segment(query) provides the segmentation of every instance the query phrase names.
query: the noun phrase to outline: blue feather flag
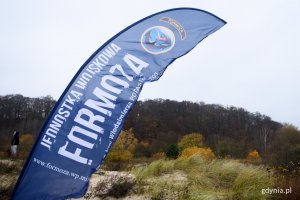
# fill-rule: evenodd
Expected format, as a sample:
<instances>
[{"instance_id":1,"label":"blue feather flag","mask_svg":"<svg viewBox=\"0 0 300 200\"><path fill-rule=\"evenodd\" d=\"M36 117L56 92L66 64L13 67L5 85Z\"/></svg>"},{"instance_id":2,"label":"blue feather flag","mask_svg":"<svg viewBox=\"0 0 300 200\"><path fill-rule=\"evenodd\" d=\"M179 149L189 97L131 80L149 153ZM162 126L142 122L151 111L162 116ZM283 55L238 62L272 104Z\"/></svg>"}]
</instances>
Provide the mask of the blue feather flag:
<instances>
[{"instance_id":1,"label":"blue feather flag","mask_svg":"<svg viewBox=\"0 0 300 200\"><path fill-rule=\"evenodd\" d=\"M41 130L36 142L23 168L12 195L12 199L20 200L61 199L82 197L87 191L91 175L100 168L107 154L117 138L128 114L137 100L144 83L158 80L173 61L187 53L205 38L222 27L226 22L212 14L205 11L193 8L177 8L160 12L147 17L131 25L113 37L97 50L82 66L76 74L59 99Z\"/></svg>"}]
</instances>

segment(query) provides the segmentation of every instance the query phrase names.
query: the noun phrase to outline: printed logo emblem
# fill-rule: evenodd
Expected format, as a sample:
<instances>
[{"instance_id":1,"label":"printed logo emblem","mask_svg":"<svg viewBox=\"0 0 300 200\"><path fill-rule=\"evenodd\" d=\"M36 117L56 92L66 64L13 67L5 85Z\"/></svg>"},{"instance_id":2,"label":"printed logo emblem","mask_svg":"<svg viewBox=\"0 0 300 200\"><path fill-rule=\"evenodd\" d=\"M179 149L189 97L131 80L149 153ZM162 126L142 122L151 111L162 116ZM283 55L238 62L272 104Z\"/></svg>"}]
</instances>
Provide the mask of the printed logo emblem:
<instances>
[{"instance_id":1,"label":"printed logo emblem","mask_svg":"<svg viewBox=\"0 0 300 200\"><path fill-rule=\"evenodd\" d=\"M173 32L169 29L165 27L161 26L155 26L150 28L145 31L144 32L141 37L141 44L145 51L152 54L160 54L165 53L169 51L174 47L175 43L175 36Z\"/></svg>"},{"instance_id":2,"label":"printed logo emblem","mask_svg":"<svg viewBox=\"0 0 300 200\"><path fill-rule=\"evenodd\" d=\"M179 33L181 37L181 40L184 40L186 37L186 32L184 28L179 22L174 19L168 17L164 17L162 18L158 21L166 22L173 26Z\"/></svg>"}]
</instances>

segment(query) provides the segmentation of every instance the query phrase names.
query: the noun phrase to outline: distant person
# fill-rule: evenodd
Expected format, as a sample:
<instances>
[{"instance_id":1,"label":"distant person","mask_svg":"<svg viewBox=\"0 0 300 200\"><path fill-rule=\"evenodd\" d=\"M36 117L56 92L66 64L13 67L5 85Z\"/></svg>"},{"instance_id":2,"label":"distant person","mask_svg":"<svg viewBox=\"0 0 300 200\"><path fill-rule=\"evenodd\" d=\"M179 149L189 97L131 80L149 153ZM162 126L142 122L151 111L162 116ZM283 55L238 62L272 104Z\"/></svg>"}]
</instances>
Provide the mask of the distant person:
<instances>
[{"instance_id":1,"label":"distant person","mask_svg":"<svg viewBox=\"0 0 300 200\"><path fill-rule=\"evenodd\" d=\"M14 131L13 136L11 143L11 152L13 157L16 157L17 153L17 149L19 144L19 133L18 131Z\"/></svg>"}]
</instances>

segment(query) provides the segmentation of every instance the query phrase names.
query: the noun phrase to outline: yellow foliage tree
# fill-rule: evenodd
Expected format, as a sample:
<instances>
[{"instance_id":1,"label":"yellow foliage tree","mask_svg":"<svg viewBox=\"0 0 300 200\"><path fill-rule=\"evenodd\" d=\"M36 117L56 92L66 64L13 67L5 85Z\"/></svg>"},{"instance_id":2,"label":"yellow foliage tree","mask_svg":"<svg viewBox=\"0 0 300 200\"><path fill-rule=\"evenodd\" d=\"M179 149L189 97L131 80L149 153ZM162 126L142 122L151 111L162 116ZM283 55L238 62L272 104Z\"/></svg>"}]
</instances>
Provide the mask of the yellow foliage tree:
<instances>
[{"instance_id":1,"label":"yellow foliage tree","mask_svg":"<svg viewBox=\"0 0 300 200\"><path fill-rule=\"evenodd\" d=\"M21 134L20 139L20 145L27 146L31 147L33 145L34 141L33 135L31 134Z\"/></svg>"},{"instance_id":2,"label":"yellow foliage tree","mask_svg":"<svg viewBox=\"0 0 300 200\"><path fill-rule=\"evenodd\" d=\"M247 161L252 162L260 162L261 160L262 159L257 150L253 150L249 152L247 156Z\"/></svg>"},{"instance_id":3,"label":"yellow foliage tree","mask_svg":"<svg viewBox=\"0 0 300 200\"><path fill-rule=\"evenodd\" d=\"M23 158L23 159L27 157L34 143L34 138L32 134L21 134L20 137L20 147L18 151L18 154L19 158Z\"/></svg>"},{"instance_id":4,"label":"yellow foliage tree","mask_svg":"<svg viewBox=\"0 0 300 200\"><path fill-rule=\"evenodd\" d=\"M150 145L148 141L142 141L141 140L140 145L143 149L145 149L149 148Z\"/></svg>"},{"instance_id":5,"label":"yellow foliage tree","mask_svg":"<svg viewBox=\"0 0 300 200\"><path fill-rule=\"evenodd\" d=\"M129 151L126 150L122 152L117 151L113 151L109 153L106 159L109 162L113 161L114 162L129 162L132 158L132 153Z\"/></svg>"},{"instance_id":6,"label":"yellow foliage tree","mask_svg":"<svg viewBox=\"0 0 300 200\"><path fill-rule=\"evenodd\" d=\"M118 137L111 150L107 156L106 160L108 161L117 162L126 162L130 161L135 150L137 145L138 141L135 137L134 134L131 129L128 131L121 131L121 132Z\"/></svg>"},{"instance_id":7,"label":"yellow foliage tree","mask_svg":"<svg viewBox=\"0 0 300 200\"><path fill-rule=\"evenodd\" d=\"M153 153L152 158L154 158L156 160L164 159L166 157L165 152L158 152L154 154Z\"/></svg>"},{"instance_id":8,"label":"yellow foliage tree","mask_svg":"<svg viewBox=\"0 0 300 200\"><path fill-rule=\"evenodd\" d=\"M214 159L215 158L215 154L213 152L210 148L202 148L194 146L195 147L189 147L183 150L180 157L181 158L185 159L190 157L195 154L199 154L200 155L204 158L208 160Z\"/></svg>"},{"instance_id":9,"label":"yellow foliage tree","mask_svg":"<svg viewBox=\"0 0 300 200\"><path fill-rule=\"evenodd\" d=\"M186 135L178 142L178 146L181 151L182 151L187 148L192 147L203 147L204 145L203 146L204 139L203 135L199 133L191 133Z\"/></svg>"}]
</instances>

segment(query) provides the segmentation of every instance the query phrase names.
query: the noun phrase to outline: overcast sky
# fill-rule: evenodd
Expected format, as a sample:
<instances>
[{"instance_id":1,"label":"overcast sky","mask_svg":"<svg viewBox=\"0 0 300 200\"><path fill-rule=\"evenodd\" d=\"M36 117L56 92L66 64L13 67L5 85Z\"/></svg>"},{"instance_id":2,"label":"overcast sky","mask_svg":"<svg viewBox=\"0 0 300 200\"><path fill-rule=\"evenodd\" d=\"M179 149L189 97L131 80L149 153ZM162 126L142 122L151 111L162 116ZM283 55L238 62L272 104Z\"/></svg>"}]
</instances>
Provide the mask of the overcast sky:
<instances>
[{"instance_id":1,"label":"overcast sky","mask_svg":"<svg viewBox=\"0 0 300 200\"><path fill-rule=\"evenodd\" d=\"M178 100L202 101L209 103L240 107L252 112L259 112L269 116L275 121L291 123L300 127L300 49L300 0L248 0L244 1L236 0L219 1L215 0L88 0L45 0L41 1L37 0L0 0L0 95L13 94L21 94L25 96L36 97L50 95L57 99L80 67L96 49L121 30L140 19L157 12L176 7L194 7L208 11L227 21L227 25L207 38L188 54L175 61L167 70L159 81L145 85L139 100L159 98Z\"/></svg>"}]
</instances>

